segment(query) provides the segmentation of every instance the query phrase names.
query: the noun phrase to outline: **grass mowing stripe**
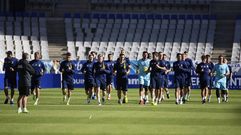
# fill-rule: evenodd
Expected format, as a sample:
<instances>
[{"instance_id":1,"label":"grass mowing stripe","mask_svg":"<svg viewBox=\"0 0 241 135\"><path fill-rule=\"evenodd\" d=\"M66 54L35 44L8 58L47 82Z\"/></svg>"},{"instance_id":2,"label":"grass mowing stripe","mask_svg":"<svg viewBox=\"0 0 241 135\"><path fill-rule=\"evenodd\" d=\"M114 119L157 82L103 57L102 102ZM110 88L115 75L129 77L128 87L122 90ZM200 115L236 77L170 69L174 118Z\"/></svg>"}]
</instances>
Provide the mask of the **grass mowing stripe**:
<instances>
[{"instance_id":1,"label":"grass mowing stripe","mask_svg":"<svg viewBox=\"0 0 241 135\"><path fill-rule=\"evenodd\" d=\"M86 97L82 89L75 90L71 101L71 105L66 107L63 103L60 89L53 89L49 90L41 90L40 106L33 106L33 101L31 96L29 99L28 109L30 110L30 114L16 114L16 106L3 105L0 100L0 134L27 135L31 134L38 135L46 134L57 135L73 134L104 135L108 134L121 135L156 135L160 134L171 135L194 135L209 134L214 135L231 134L235 135L241 133L241 91L230 91L230 103L225 103L217 104L215 97L212 98L212 102L204 105L201 104L200 91L192 90L191 101L184 105L178 106L174 104L173 90L171 90L171 99L167 100L158 106L153 106L149 105L143 106L138 105L138 89L131 89L129 92L129 103L124 105L118 105L115 90L113 92L111 101L100 107L96 105L97 101L91 101L91 105L86 105L85 102ZM3 92L1 92L0 97L2 97Z\"/></svg>"}]
</instances>

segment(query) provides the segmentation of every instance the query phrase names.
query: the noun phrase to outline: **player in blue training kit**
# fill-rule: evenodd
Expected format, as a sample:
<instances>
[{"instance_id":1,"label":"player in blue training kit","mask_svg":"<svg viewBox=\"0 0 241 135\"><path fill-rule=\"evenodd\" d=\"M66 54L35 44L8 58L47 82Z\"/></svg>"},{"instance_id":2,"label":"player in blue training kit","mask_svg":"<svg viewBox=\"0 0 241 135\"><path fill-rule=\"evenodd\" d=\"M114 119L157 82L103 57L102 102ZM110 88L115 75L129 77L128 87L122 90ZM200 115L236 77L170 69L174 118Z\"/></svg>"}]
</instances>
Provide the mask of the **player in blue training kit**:
<instances>
[{"instance_id":1,"label":"player in blue training kit","mask_svg":"<svg viewBox=\"0 0 241 135\"><path fill-rule=\"evenodd\" d=\"M212 70L209 63L207 63L207 60L205 55L202 55L201 60L202 58L202 62L197 65L196 72L199 76L199 78L200 84L199 84L201 89L202 103L205 104L206 102L206 101L208 94L208 90L210 83L210 74L212 71Z\"/></svg>"},{"instance_id":2,"label":"player in blue training kit","mask_svg":"<svg viewBox=\"0 0 241 135\"><path fill-rule=\"evenodd\" d=\"M212 89L213 85L214 77L212 73L212 72L209 74L210 78L210 85L208 89L209 89L208 94L208 102L212 101L211 100L212 93ZM213 72L214 66L213 62L211 62L211 56L210 55L206 55L207 63L208 63L210 68L211 68L211 72L212 70Z\"/></svg>"},{"instance_id":3,"label":"player in blue training kit","mask_svg":"<svg viewBox=\"0 0 241 135\"><path fill-rule=\"evenodd\" d=\"M187 65L185 61L184 62L183 57L181 53L178 53L177 56L177 61L173 63L174 78L175 90L176 104L183 104L184 92L185 82L186 72L190 71L190 70Z\"/></svg>"},{"instance_id":4,"label":"player in blue training kit","mask_svg":"<svg viewBox=\"0 0 241 135\"><path fill-rule=\"evenodd\" d=\"M113 79L113 72L114 64L116 63L114 63L112 54L108 54L108 60L105 62L107 67L110 71L106 76L106 80L107 90L107 97L108 95L107 99L110 100L111 98L112 87Z\"/></svg>"},{"instance_id":5,"label":"player in blue training kit","mask_svg":"<svg viewBox=\"0 0 241 135\"><path fill-rule=\"evenodd\" d=\"M15 103L13 102L14 98L14 88L16 88L16 65L18 64L18 60L16 58L12 57L12 53L13 52L9 51L5 54L7 54L7 56L4 60L3 71L5 71L4 80L4 90L6 98L4 104L8 104L9 99L10 100L10 104L11 104ZM9 97L8 91L9 87L11 90L11 97Z\"/></svg>"},{"instance_id":6,"label":"player in blue training kit","mask_svg":"<svg viewBox=\"0 0 241 135\"><path fill-rule=\"evenodd\" d=\"M221 54L219 57L219 61L214 67L213 74L214 72L215 78L215 82L216 94L218 102L219 104L220 102L220 89L221 91L221 92L223 96L223 100L226 101L227 92L226 81L227 81L226 78L229 74L230 72L227 64L224 63L224 58Z\"/></svg>"},{"instance_id":7,"label":"player in blue training kit","mask_svg":"<svg viewBox=\"0 0 241 135\"><path fill-rule=\"evenodd\" d=\"M94 75L94 63L93 58L94 58L92 54L89 54L88 59L86 62L87 63L84 63L81 69L81 71L84 75L84 80L85 92L87 96L87 103L90 103L90 101L92 94L95 84Z\"/></svg>"},{"instance_id":8,"label":"player in blue training kit","mask_svg":"<svg viewBox=\"0 0 241 135\"><path fill-rule=\"evenodd\" d=\"M124 54L120 54L118 61L115 63L114 68L113 70L115 75L116 75L116 87L118 99L118 103L120 104L124 103L128 103L127 93L128 89L128 75L130 72L129 64L127 63L125 59L125 55ZM124 96L123 101L121 99L121 93L122 91Z\"/></svg>"},{"instance_id":9,"label":"player in blue training kit","mask_svg":"<svg viewBox=\"0 0 241 135\"><path fill-rule=\"evenodd\" d=\"M148 57L148 53L149 52L145 51L143 53L143 58L139 60L138 59L137 66L137 72L139 80L139 93L140 99L139 104L144 104L148 102L148 95L146 95L144 94L146 93L144 92L149 90L150 82L150 72L149 74L148 69L150 62L150 60L146 57ZM145 88L145 91L144 90Z\"/></svg>"},{"instance_id":10,"label":"player in blue training kit","mask_svg":"<svg viewBox=\"0 0 241 135\"><path fill-rule=\"evenodd\" d=\"M167 58L166 54L163 54L163 61L165 65L166 69L165 74L163 76L163 89L166 93L167 98L169 99L170 98L170 94L168 89L169 85L169 75L168 75L170 71L171 73L171 69L170 62L166 60L166 56ZM164 100L164 96L163 94L163 98Z\"/></svg>"},{"instance_id":11,"label":"player in blue training kit","mask_svg":"<svg viewBox=\"0 0 241 135\"><path fill-rule=\"evenodd\" d=\"M157 105L158 97L158 92L161 87L161 82L160 75L161 69L160 71L161 67L159 65L160 63L159 58L159 54L157 52L153 52L153 58L150 62L150 65L148 70L150 73L150 85L151 91L152 105Z\"/></svg>"},{"instance_id":12,"label":"player in blue training kit","mask_svg":"<svg viewBox=\"0 0 241 135\"><path fill-rule=\"evenodd\" d=\"M224 59L224 63L227 64L229 69L229 75L225 78L227 78L226 83L227 87L226 85L227 89L226 102L228 102L229 92L229 87L230 81L232 77L232 67L229 65L228 64L228 60L226 59ZM224 97L224 95L221 96Z\"/></svg>"},{"instance_id":13,"label":"player in blue training kit","mask_svg":"<svg viewBox=\"0 0 241 135\"><path fill-rule=\"evenodd\" d=\"M188 52L185 51L183 55L183 58L185 62L186 62L188 67L190 69L187 73L186 71L185 87L184 85L185 88L184 89L185 96L185 100L188 101L190 100L191 89L192 83L191 77L192 75L192 71L195 71L195 68L191 59L187 57L188 53Z\"/></svg>"},{"instance_id":14,"label":"player in blue training kit","mask_svg":"<svg viewBox=\"0 0 241 135\"><path fill-rule=\"evenodd\" d=\"M65 105L69 105L71 97L72 92L74 89L74 81L75 65L73 63L71 59L71 53L66 53L66 58L65 60L61 62L59 71L62 73L62 87L64 98L65 99L66 99L65 97L66 93L65 90L67 87L67 104Z\"/></svg>"},{"instance_id":15,"label":"player in blue training kit","mask_svg":"<svg viewBox=\"0 0 241 135\"><path fill-rule=\"evenodd\" d=\"M94 89L92 89L92 96L91 97L94 101L96 99L96 95L95 91L97 91L97 87L95 83L94 84ZM98 60L97 59L97 52L93 51L92 51L89 53L93 55L93 61L95 64Z\"/></svg>"},{"instance_id":16,"label":"player in blue training kit","mask_svg":"<svg viewBox=\"0 0 241 135\"><path fill-rule=\"evenodd\" d=\"M35 101L36 98L35 104L34 102L34 105L38 105L38 104L40 93L41 86L39 85L41 85L40 80L41 82L41 78L44 74L46 70L43 62L41 61L40 60L40 54L39 52L35 52L34 56L35 58L34 60L30 61L30 65L34 68L35 72L36 73L32 76L31 81L31 91L33 95Z\"/></svg>"},{"instance_id":17,"label":"player in blue training kit","mask_svg":"<svg viewBox=\"0 0 241 135\"><path fill-rule=\"evenodd\" d=\"M110 72L110 71L106 65L106 63L104 63L104 59L102 54L99 54L98 57L98 61L94 64L94 68L95 82L97 88L97 92L96 90L95 92L97 96L98 104L101 105L100 96L100 90L102 90L102 103L106 102L105 101L106 89L106 74L109 74Z\"/></svg>"},{"instance_id":18,"label":"player in blue training kit","mask_svg":"<svg viewBox=\"0 0 241 135\"><path fill-rule=\"evenodd\" d=\"M165 72L167 71L166 67L165 62L163 59L163 53L161 52L159 52L159 68L158 66L160 74L159 73L159 78L161 82L160 90L159 88L156 92L157 98L157 102L160 103L164 100L164 94L163 96L164 90L164 86Z\"/></svg>"}]
</instances>

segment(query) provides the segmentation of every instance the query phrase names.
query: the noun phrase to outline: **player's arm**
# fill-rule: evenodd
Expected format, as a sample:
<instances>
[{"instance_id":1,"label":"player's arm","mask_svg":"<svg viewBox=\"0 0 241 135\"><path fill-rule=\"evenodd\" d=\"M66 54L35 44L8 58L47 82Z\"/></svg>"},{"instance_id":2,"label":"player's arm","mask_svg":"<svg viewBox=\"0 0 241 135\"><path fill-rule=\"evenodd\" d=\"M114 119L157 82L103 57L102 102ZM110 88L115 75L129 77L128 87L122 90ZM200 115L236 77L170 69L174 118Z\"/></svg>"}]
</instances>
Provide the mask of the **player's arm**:
<instances>
[{"instance_id":1,"label":"player's arm","mask_svg":"<svg viewBox=\"0 0 241 135\"><path fill-rule=\"evenodd\" d=\"M59 70L62 74L64 71L63 62L61 62Z\"/></svg>"},{"instance_id":2,"label":"player's arm","mask_svg":"<svg viewBox=\"0 0 241 135\"><path fill-rule=\"evenodd\" d=\"M161 63L157 64L156 65L157 68L162 70L166 70L166 67L161 67L159 64Z\"/></svg>"}]
</instances>

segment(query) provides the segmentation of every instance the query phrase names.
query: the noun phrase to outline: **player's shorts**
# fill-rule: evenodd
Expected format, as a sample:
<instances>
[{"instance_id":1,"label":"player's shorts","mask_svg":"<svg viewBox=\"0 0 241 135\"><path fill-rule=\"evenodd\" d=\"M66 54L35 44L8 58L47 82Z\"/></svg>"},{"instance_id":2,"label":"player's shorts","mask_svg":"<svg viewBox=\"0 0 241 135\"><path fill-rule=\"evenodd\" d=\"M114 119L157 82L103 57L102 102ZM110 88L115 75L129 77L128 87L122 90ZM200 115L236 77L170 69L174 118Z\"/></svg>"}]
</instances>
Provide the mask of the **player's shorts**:
<instances>
[{"instance_id":1,"label":"player's shorts","mask_svg":"<svg viewBox=\"0 0 241 135\"><path fill-rule=\"evenodd\" d=\"M106 76L106 84L107 86L112 84L113 82L113 76Z\"/></svg>"},{"instance_id":2,"label":"player's shorts","mask_svg":"<svg viewBox=\"0 0 241 135\"><path fill-rule=\"evenodd\" d=\"M95 79L96 86L102 90L105 91L106 89L106 82L102 79Z\"/></svg>"},{"instance_id":3,"label":"player's shorts","mask_svg":"<svg viewBox=\"0 0 241 135\"><path fill-rule=\"evenodd\" d=\"M70 80L62 80L62 89L66 89L67 88L69 90L74 90L74 84L72 79L72 81Z\"/></svg>"},{"instance_id":4,"label":"player's shorts","mask_svg":"<svg viewBox=\"0 0 241 135\"><path fill-rule=\"evenodd\" d=\"M227 80L224 81L215 81L215 88L217 88L221 90L227 90L226 84L227 86L226 81Z\"/></svg>"},{"instance_id":5,"label":"player's shorts","mask_svg":"<svg viewBox=\"0 0 241 135\"><path fill-rule=\"evenodd\" d=\"M86 91L87 89L91 89L96 86L94 85L96 84L94 80L95 79L85 79L84 84Z\"/></svg>"},{"instance_id":6,"label":"player's shorts","mask_svg":"<svg viewBox=\"0 0 241 135\"><path fill-rule=\"evenodd\" d=\"M200 78L200 88L203 89L207 87L209 88L210 86L210 78Z\"/></svg>"},{"instance_id":7,"label":"player's shorts","mask_svg":"<svg viewBox=\"0 0 241 135\"><path fill-rule=\"evenodd\" d=\"M116 90L128 91L128 78L116 78Z\"/></svg>"},{"instance_id":8,"label":"player's shorts","mask_svg":"<svg viewBox=\"0 0 241 135\"><path fill-rule=\"evenodd\" d=\"M188 75L185 79L185 86L183 87L187 87L192 86L191 76Z\"/></svg>"},{"instance_id":9,"label":"player's shorts","mask_svg":"<svg viewBox=\"0 0 241 135\"><path fill-rule=\"evenodd\" d=\"M169 86L169 78L167 76L163 76L162 82L163 80L162 85L163 88L168 88Z\"/></svg>"},{"instance_id":10,"label":"player's shorts","mask_svg":"<svg viewBox=\"0 0 241 135\"><path fill-rule=\"evenodd\" d=\"M32 77L31 80L31 89L40 88L41 88L40 81L41 81L41 77Z\"/></svg>"},{"instance_id":11,"label":"player's shorts","mask_svg":"<svg viewBox=\"0 0 241 135\"><path fill-rule=\"evenodd\" d=\"M175 88L178 88L183 89L185 86L185 79L181 78L175 78L174 76L174 80Z\"/></svg>"},{"instance_id":12,"label":"player's shorts","mask_svg":"<svg viewBox=\"0 0 241 135\"><path fill-rule=\"evenodd\" d=\"M150 77L140 76L138 77L139 81L139 84L145 86L150 86Z\"/></svg>"},{"instance_id":13,"label":"player's shorts","mask_svg":"<svg viewBox=\"0 0 241 135\"><path fill-rule=\"evenodd\" d=\"M20 86L21 87L18 87L20 97L21 96L29 96L30 92L30 86Z\"/></svg>"},{"instance_id":14,"label":"player's shorts","mask_svg":"<svg viewBox=\"0 0 241 135\"><path fill-rule=\"evenodd\" d=\"M16 77L4 77L4 88L9 88L13 89L16 88Z\"/></svg>"},{"instance_id":15,"label":"player's shorts","mask_svg":"<svg viewBox=\"0 0 241 135\"><path fill-rule=\"evenodd\" d=\"M160 77L151 77L150 82L150 88L153 89L160 89L162 85Z\"/></svg>"}]
</instances>

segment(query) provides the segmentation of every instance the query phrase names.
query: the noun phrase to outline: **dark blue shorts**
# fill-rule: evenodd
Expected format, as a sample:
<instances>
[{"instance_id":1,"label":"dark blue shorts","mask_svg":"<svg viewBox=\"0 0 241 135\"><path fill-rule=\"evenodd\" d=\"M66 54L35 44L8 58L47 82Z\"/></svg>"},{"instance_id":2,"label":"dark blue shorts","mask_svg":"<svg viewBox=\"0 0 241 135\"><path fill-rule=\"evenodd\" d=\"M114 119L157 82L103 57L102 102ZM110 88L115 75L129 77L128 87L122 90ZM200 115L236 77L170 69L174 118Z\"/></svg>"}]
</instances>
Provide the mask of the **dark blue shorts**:
<instances>
[{"instance_id":1,"label":"dark blue shorts","mask_svg":"<svg viewBox=\"0 0 241 135\"><path fill-rule=\"evenodd\" d=\"M200 88L203 89L207 87L210 87L210 78L200 78Z\"/></svg>"},{"instance_id":2,"label":"dark blue shorts","mask_svg":"<svg viewBox=\"0 0 241 135\"><path fill-rule=\"evenodd\" d=\"M94 79L85 79L84 84L86 91L87 89L91 89L96 86L94 85L96 84Z\"/></svg>"},{"instance_id":3,"label":"dark blue shorts","mask_svg":"<svg viewBox=\"0 0 241 135\"><path fill-rule=\"evenodd\" d=\"M40 88L41 88L40 81L41 81L41 77L32 77L31 80L31 89Z\"/></svg>"},{"instance_id":4,"label":"dark blue shorts","mask_svg":"<svg viewBox=\"0 0 241 135\"><path fill-rule=\"evenodd\" d=\"M9 88L13 89L16 88L16 83L17 85L16 81L17 83L16 78L17 77L4 77L4 88Z\"/></svg>"},{"instance_id":5,"label":"dark blue shorts","mask_svg":"<svg viewBox=\"0 0 241 135\"><path fill-rule=\"evenodd\" d=\"M187 76L185 80L185 86L183 87L187 87L192 86L191 76Z\"/></svg>"},{"instance_id":6,"label":"dark blue shorts","mask_svg":"<svg viewBox=\"0 0 241 135\"><path fill-rule=\"evenodd\" d=\"M174 80L175 88L178 88L183 89L185 85L185 79L183 78L175 78L174 76Z\"/></svg>"},{"instance_id":7,"label":"dark blue shorts","mask_svg":"<svg viewBox=\"0 0 241 135\"><path fill-rule=\"evenodd\" d=\"M116 90L128 91L128 78L116 78Z\"/></svg>"},{"instance_id":8,"label":"dark blue shorts","mask_svg":"<svg viewBox=\"0 0 241 135\"><path fill-rule=\"evenodd\" d=\"M162 85L160 77L150 77L150 88L153 89L159 89L163 86Z\"/></svg>"},{"instance_id":9,"label":"dark blue shorts","mask_svg":"<svg viewBox=\"0 0 241 135\"><path fill-rule=\"evenodd\" d=\"M105 80L101 79L95 79L96 86L102 90L105 91L106 89L106 84Z\"/></svg>"},{"instance_id":10,"label":"dark blue shorts","mask_svg":"<svg viewBox=\"0 0 241 135\"><path fill-rule=\"evenodd\" d=\"M106 84L107 86L112 84L113 82L113 76L107 76L106 79Z\"/></svg>"},{"instance_id":11,"label":"dark blue shorts","mask_svg":"<svg viewBox=\"0 0 241 135\"><path fill-rule=\"evenodd\" d=\"M62 89L66 89L67 88L69 90L74 90L74 84L72 79L72 81L70 80L62 80Z\"/></svg>"}]
</instances>

